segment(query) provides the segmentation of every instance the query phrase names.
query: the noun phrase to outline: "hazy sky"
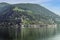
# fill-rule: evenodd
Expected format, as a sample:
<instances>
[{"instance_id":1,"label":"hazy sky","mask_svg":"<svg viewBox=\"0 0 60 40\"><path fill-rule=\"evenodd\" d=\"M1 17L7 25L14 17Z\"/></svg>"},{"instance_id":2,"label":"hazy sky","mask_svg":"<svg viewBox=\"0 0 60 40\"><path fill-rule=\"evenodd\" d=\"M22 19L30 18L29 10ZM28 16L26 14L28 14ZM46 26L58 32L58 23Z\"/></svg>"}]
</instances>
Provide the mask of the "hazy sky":
<instances>
[{"instance_id":1,"label":"hazy sky","mask_svg":"<svg viewBox=\"0 0 60 40\"><path fill-rule=\"evenodd\" d=\"M60 0L0 0L0 2L5 2L13 4L18 3L34 3L39 4L50 10L55 13L59 15L60 15Z\"/></svg>"}]
</instances>

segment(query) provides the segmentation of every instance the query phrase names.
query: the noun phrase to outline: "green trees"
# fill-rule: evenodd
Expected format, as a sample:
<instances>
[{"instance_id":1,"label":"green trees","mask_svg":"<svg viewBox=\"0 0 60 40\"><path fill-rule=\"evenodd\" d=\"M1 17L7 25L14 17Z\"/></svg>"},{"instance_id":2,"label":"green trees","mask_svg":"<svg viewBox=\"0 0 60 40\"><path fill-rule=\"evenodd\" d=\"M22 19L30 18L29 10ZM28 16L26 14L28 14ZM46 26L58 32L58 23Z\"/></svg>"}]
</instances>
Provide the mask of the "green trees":
<instances>
[{"instance_id":1,"label":"green trees","mask_svg":"<svg viewBox=\"0 0 60 40\"><path fill-rule=\"evenodd\" d=\"M23 9L16 7L13 10L13 11L16 11L19 17L20 16L21 20L23 22L23 24L29 24L30 23L30 19L27 17L27 15L30 15L32 12L28 10L23 10ZM21 15L21 16L20 15Z\"/></svg>"}]
</instances>

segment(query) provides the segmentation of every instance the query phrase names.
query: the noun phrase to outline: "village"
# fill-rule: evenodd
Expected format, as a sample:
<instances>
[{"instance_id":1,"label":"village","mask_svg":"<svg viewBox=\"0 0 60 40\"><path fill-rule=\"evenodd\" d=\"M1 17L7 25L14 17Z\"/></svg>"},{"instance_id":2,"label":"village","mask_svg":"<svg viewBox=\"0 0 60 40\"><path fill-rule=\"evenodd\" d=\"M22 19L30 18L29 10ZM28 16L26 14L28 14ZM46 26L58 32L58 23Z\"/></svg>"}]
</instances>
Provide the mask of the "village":
<instances>
[{"instance_id":1,"label":"village","mask_svg":"<svg viewBox=\"0 0 60 40\"><path fill-rule=\"evenodd\" d=\"M50 24L52 25L48 24L34 24L24 25L22 24L21 28L26 28L24 27L31 28L39 28L43 27L52 28L57 28L57 24Z\"/></svg>"}]
</instances>

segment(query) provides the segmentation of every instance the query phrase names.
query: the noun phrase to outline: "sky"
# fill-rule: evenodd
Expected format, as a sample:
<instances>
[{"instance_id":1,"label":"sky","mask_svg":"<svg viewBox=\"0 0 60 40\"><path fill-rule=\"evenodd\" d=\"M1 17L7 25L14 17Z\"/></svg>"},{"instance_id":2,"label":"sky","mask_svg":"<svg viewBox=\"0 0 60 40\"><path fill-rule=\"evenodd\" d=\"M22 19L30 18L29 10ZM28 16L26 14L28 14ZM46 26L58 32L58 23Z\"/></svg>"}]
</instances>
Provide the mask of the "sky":
<instances>
[{"instance_id":1,"label":"sky","mask_svg":"<svg viewBox=\"0 0 60 40\"><path fill-rule=\"evenodd\" d=\"M0 4L2 2L6 2L11 4L22 3L32 3L39 4L53 12L59 15L60 17L60 0L0 0Z\"/></svg>"}]
</instances>

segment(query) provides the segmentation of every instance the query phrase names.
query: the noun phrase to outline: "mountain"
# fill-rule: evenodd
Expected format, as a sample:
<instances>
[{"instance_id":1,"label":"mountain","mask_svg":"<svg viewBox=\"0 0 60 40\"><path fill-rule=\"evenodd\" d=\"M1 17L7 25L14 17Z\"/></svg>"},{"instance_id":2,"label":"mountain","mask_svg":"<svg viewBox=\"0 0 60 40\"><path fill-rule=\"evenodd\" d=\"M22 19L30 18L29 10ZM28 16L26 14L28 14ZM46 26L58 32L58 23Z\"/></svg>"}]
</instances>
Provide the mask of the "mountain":
<instances>
[{"instance_id":1,"label":"mountain","mask_svg":"<svg viewBox=\"0 0 60 40\"><path fill-rule=\"evenodd\" d=\"M2 3L0 3L1 7L0 5L0 19L9 19L11 15L12 18L14 18L18 17L18 14L21 18L22 16L23 22L24 23L31 23L29 24L34 23L48 23L46 24L50 23L48 24L56 23L56 19L59 19L60 17L60 16L59 16L47 9L38 4L26 3L14 4ZM17 13L17 16L14 14L15 13ZM16 11L17 9L17 12ZM12 15L13 14L13 17Z\"/></svg>"}]
</instances>

